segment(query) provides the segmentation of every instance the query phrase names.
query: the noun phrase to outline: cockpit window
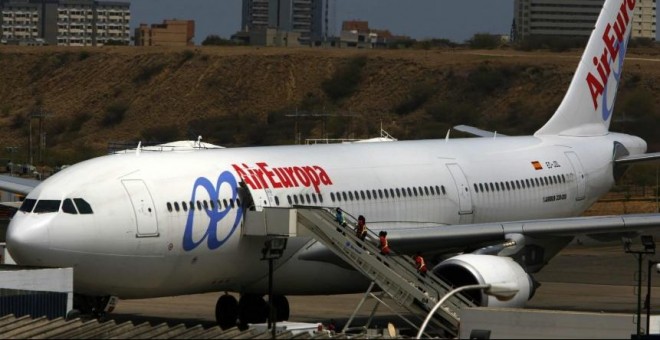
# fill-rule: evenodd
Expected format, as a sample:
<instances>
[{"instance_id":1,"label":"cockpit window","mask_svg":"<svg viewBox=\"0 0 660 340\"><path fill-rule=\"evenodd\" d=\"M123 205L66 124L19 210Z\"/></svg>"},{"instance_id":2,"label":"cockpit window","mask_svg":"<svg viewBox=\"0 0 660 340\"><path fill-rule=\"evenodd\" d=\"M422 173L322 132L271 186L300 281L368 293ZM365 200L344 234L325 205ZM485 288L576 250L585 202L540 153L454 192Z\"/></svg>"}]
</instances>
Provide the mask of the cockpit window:
<instances>
[{"instance_id":1,"label":"cockpit window","mask_svg":"<svg viewBox=\"0 0 660 340\"><path fill-rule=\"evenodd\" d=\"M58 212L60 207L61 201L59 200L39 200L36 205L33 211L35 213L49 213Z\"/></svg>"},{"instance_id":2,"label":"cockpit window","mask_svg":"<svg viewBox=\"0 0 660 340\"><path fill-rule=\"evenodd\" d=\"M65 199L63 202L62 206L62 210L64 213L73 214L77 214L77 212L72 200L70 199Z\"/></svg>"},{"instance_id":3,"label":"cockpit window","mask_svg":"<svg viewBox=\"0 0 660 340\"><path fill-rule=\"evenodd\" d=\"M92 208L91 207L88 202L81 198L74 198L73 200L80 214L93 214Z\"/></svg>"},{"instance_id":4,"label":"cockpit window","mask_svg":"<svg viewBox=\"0 0 660 340\"><path fill-rule=\"evenodd\" d=\"M25 212L31 212L34 207L36 203L36 200L32 199L25 199L21 205L19 210Z\"/></svg>"}]
</instances>

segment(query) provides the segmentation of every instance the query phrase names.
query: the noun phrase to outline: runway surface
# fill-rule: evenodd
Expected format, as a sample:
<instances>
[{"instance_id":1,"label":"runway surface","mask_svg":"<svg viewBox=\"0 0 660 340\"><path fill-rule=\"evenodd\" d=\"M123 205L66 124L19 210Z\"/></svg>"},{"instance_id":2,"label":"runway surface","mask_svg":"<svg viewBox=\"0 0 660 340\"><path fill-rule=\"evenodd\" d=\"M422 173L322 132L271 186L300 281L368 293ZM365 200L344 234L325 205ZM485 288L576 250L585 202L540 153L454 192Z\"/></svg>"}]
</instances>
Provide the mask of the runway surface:
<instances>
[{"instance_id":1,"label":"runway surface","mask_svg":"<svg viewBox=\"0 0 660 340\"><path fill-rule=\"evenodd\" d=\"M604 246L568 246L539 273L534 276L542 284L528 304L527 308L587 311L635 313L637 306L635 275L637 268L637 259L633 255L624 253L622 245ZM204 294L151 299L121 301L110 317L118 321L130 320L136 323L146 321L153 323L159 322L213 325L215 304L222 292ZM290 321L329 323L332 318L340 328L344 324L364 294L350 294L327 296L289 296L291 311ZM377 313L376 326L384 327L390 320L399 326L404 323L389 310L381 306ZM660 313L660 275L653 269L652 313ZM369 300L360 311L358 321L364 321L371 311L373 300ZM643 275L642 288L642 300L646 293L646 275ZM643 266L643 273L646 273L646 257Z\"/></svg>"}]
</instances>

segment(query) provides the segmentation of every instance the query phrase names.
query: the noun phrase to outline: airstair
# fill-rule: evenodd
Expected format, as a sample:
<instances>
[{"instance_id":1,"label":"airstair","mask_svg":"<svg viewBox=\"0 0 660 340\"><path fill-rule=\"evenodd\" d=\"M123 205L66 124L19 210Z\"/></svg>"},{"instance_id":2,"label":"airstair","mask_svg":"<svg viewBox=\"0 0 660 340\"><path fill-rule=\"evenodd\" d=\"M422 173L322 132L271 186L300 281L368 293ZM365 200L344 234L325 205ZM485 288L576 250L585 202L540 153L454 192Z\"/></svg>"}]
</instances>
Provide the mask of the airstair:
<instances>
[{"instance_id":1,"label":"airstair","mask_svg":"<svg viewBox=\"0 0 660 340\"><path fill-rule=\"evenodd\" d=\"M338 224L332 211L324 208L297 207L297 223L305 227L314 234L314 237L346 262L362 273L378 286L393 300L412 314L424 319L428 313L446 293L452 290L451 286L434 275L430 274L422 276L416 270L414 260L409 256L398 254L391 252L388 256L381 255L378 246L378 237L371 232L363 242L356 237L353 224L350 220L344 228ZM456 335L459 321L458 313L461 308L474 306L474 303L459 295L454 295L439 309L435 316L434 322L450 334Z\"/></svg>"}]
</instances>

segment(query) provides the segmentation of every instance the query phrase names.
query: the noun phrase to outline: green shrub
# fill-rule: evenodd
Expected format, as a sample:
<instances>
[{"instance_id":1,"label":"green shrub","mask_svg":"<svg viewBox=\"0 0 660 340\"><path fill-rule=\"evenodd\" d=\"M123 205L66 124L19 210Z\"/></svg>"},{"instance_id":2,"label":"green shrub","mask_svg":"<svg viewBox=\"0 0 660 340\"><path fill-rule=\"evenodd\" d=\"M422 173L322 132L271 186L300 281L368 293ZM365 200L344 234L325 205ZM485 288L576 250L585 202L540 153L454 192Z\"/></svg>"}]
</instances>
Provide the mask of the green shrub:
<instances>
[{"instance_id":1,"label":"green shrub","mask_svg":"<svg viewBox=\"0 0 660 340\"><path fill-rule=\"evenodd\" d=\"M476 33L468 42L469 47L473 49L495 49L501 45L501 38L496 35L485 33Z\"/></svg>"},{"instance_id":2,"label":"green shrub","mask_svg":"<svg viewBox=\"0 0 660 340\"><path fill-rule=\"evenodd\" d=\"M337 101L350 96L356 91L360 82L362 76L362 72L367 62L367 58L364 56L360 56L350 59L347 63L336 70L332 78L327 80L322 83L322 88L326 95L333 101Z\"/></svg>"},{"instance_id":3,"label":"green shrub","mask_svg":"<svg viewBox=\"0 0 660 340\"><path fill-rule=\"evenodd\" d=\"M101 121L101 125L104 127L108 127L116 125L120 123L123 119L125 114L129 107L127 103L121 102L115 102L106 108L105 113Z\"/></svg>"},{"instance_id":4,"label":"green shrub","mask_svg":"<svg viewBox=\"0 0 660 340\"><path fill-rule=\"evenodd\" d=\"M141 67L140 72L133 78L133 82L138 84L143 83L149 82L152 78L158 74L165 68L165 64L161 63L146 65Z\"/></svg>"},{"instance_id":5,"label":"green shrub","mask_svg":"<svg viewBox=\"0 0 660 340\"><path fill-rule=\"evenodd\" d=\"M411 90L404 100L400 103L397 106L394 110L396 114L400 115L404 115L412 112L423 106L431 98L435 91L431 84L416 84Z\"/></svg>"}]
</instances>

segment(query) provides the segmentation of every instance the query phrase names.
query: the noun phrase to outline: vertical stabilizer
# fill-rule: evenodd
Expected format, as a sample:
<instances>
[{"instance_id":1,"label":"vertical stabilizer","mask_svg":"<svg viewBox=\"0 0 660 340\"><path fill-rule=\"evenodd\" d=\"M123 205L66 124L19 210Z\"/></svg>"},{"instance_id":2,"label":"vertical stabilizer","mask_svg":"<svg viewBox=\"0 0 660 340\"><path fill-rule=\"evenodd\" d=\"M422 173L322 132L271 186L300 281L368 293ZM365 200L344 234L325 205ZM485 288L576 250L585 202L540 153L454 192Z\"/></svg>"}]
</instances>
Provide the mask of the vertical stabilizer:
<instances>
[{"instance_id":1,"label":"vertical stabilizer","mask_svg":"<svg viewBox=\"0 0 660 340\"><path fill-rule=\"evenodd\" d=\"M606 0L568 90L559 107L551 118L535 135L597 136L607 134L610 123L616 95L622 71L624 58L630 36L632 21L636 0Z\"/></svg>"}]
</instances>

